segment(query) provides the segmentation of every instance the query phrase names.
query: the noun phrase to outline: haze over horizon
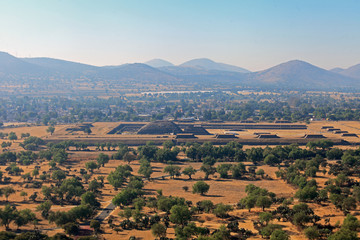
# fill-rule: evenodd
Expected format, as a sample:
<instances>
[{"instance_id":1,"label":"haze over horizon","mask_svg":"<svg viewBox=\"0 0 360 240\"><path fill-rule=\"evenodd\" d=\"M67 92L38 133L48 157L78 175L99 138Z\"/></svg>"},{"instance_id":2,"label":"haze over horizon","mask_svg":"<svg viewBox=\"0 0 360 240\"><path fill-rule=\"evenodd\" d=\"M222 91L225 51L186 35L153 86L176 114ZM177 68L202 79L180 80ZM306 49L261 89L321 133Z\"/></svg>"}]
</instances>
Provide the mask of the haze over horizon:
<instances>
[{"instance_id":1,"label":"haze over horizon","mask_svg":"<svg viewBox=\"0 0 360 240\"><path fill-rule=\"evenodd\" d=\"M345 68L360 63L360 32L354 29L360 29L360 19L358 15L360 8L360 1L284 1L204 1L167 1L163 0L151 1L140 0L128 1L91 1L79 0L47 1L43 0L27 1L23 0L15 1L1 0L0 5L0 50L19 57L47 57L79 62L98 66L113 65L136 62L144 62L158 58L166 60L177 65L189 60L199 58L208 58L215 61L234 65L254 71L262 70L287 61L297 59L309 62L325 69L340 67Z\"/></svg>"}]
</instances>

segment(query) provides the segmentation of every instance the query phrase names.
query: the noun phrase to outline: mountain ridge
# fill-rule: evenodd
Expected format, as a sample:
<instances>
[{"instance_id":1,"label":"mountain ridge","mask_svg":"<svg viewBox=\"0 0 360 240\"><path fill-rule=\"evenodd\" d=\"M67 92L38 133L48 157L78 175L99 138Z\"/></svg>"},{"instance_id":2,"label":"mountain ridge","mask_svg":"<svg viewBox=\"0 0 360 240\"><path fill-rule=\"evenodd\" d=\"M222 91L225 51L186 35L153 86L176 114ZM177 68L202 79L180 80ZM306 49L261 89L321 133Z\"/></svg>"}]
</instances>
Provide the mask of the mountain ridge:
<instances>
[{"instance_id":1,"label":"mountain ridge","mask_svg":"<svg viewBox=\"0 0 360 240\"><path fill-rule=\"evenodd\" d=\"M0 52L0 81L5 82L12 81L13 84L21 84L25 83L42 84L61 86L62 83L70 86L87 82L108 86L115 84L124 84L127 86L142 84L159 84L175 86L178 84L196 88L215 88L219 87L223 88L246 87L288 89L316 90L353 89L360 89L360 79L345 75L341 69L337 69L339 73L321 68L300 60L292 60L261 71L253 72L248 72L228 71L228 68L222 70L212 66L213 63L220 64L208 59L199 59L202 64L207 63L211 64L204 67L198 65L198 60L183 63L178 66L173 66L153 67L143 63L125 64L117 66L106 66L100 67L74 62L57 59L47 58L17 58L7 53ZM360 64L344 70L352 71L356 74Z\"/></svg>"},{"instance_id":2,"label":"mountain ridge","mask_svg":"<svg viewBox=\"0 0 360 240\"><path fill-rule=\"evenodd\" d=\"M236 66L228 64L223 63L219 63L207 58L200 58L196 59L193 59L185 62L179 65L181 67L191 67L200 68L208 70L228 71L232 72L249 73L250 71L246 69Z\"/></svg>"}]
</instances>

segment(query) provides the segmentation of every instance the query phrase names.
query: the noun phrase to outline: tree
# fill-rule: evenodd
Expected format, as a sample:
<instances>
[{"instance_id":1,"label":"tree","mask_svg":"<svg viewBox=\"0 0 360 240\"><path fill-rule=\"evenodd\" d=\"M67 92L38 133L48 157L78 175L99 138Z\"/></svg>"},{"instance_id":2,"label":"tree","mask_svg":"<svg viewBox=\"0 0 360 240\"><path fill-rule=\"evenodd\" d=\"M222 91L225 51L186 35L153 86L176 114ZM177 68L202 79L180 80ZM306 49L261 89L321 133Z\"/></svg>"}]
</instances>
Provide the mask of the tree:
<instances>
[{"instance_id":1,"label":"tree","mask_svg":"<svg viewBox=\"0 0 360 240\"><path fill-rule=\"evenodd\" d=\"M187 206L181 205L175 205L171 208L170 213L170 221L174 223L175 224L185 225L191 218L191 214Z\"/></svg>"},{"instance_id":2,"label":"tree","mask_svg":"<svg viewBox=\"0 0 360 240\"><path fill-rule=\"evenodd\" d=\"M318 195L318 191L316 187L317 186L311 186L313 187L307 186L303 187L305 188L300 189L295 193L295 197L299 198L300 201L305 201L314 200Z\"/></svg>"},{"instance_id":3,"label":"tree","mask_svg":"<svg viewBox=\"0 0 360 240\"><path fill-rule=\"evenodd\" d=\"M214 207L214 205L212 201L208 200L205 200L197 202L197 206L200 211L205 211L203 212L209 213Z\"/></svg>"},{"instance_id":4,"label":"tree","mask_svg":"<svg viewBox=\"0 0 360 240\"><path fill-rule=\"evenodd\" d=\"M40 175L39 174L39 172L38 168L35 168L32 172L32 174L36 180L36 176Z\"/></svg>"},{"instance_id":5,"label":"tree","mask_svg":"<svg viewBox=\"0 0 360 240\"><path fill-rule=\"evenodd\" d=\"M91 128L89 126L85 128L84 129L84 133L87 133L85 134L90 135L92 132Z\"/></svg>"},{"instance_id":6,"label":"tree","mask_svg":"<svg viewBox=\"0 0 360 240\"><path fill-rule=\"evenodd\" d=\"M132 169L129 165L126 165L122 166L118 166L115 171L110 172L110 173L107 178L110 184L116 189L122 186L127 177L131 176L131 173Z\"/></svg>"},{"instance_id":7,"label":"tree","mask_svg":"<svg viewBox=\"0 0 360 240\"><path fill-rule=\"evenodd\" d=\"M5 227L7 231L9 230L9 226L11 222L15 220L18 213L15 207L9 206L11 205L6 205L4 209L0 209L0 225L5 226Z\"/></svg>"},{"instance_id":8,"label":"tree","mask_svg":"<svg viewBox=\"0 0 360 240\"><path fill-rule=\"evenodd\" d=\"M117 214L121 217L126 218L128 221L132 215L132 209L128 207L127 207L125 208L124 209L124 210L118 213L120 214Z\"/></svg>"},{"instance_id":9,"label":"tree","mask_svg":"<svg viewBox=\"0 0 360 240\"><path fill-rule=\"evenodd\" d=\"M151 231L155 238L160 238L158 239L165 238L166 236L166 232L167 230L165 226L164 225L159 223L156 223L151 226Z\"/></svg>"},{"instance_id":10,"label":"tree","mask_svg":"<svg viewBox=\"0 0 360 240\"><path fill-rule=\"evenodd\" d=\"M271 213L267 212L262 212L258 214L260 215L259 216L260 222L266 225L273 219L273 215Z\"/></svg>"},{"instance_id":11,"label":"tree","mask_svg":"<svg viewBox=\"0 0 360 240\"><path fill-rule=\"evenodd\" d=\"M355 217L349 214L348 214L346 218L344 219L343 224L341 227L343 229L347 229L353 231L358 231L360 228L360 221Z\"/></svg>"},{"instance_id":12,"label":"tree","mask_svg":"<svg viewBox=\"0 0 360 240\"><path fill-rule=\"evenodd\" d=\"M226 205L222 203L216 205L214 210L213 211L216 216L222 218L224 218L228 216L228 212L232 210L232 206L230 205Z\"/></svg>"},{"instance_id":13,"label":"tree","mask_svg":"<svg viewBox=\"0 0 360 240\"><path fill-rule=\"evenodd\" d=\"M209 185L203 181L199 181L195 183L192 188L193 188L193 193L200 193L200 195L203 195L209 191L210 185Z\"/></svg>"},{"instance_id":14,"label":"tree","mask_svg":"<svg viewBox=\"0 0 360 240\"><path fill-rule=\"evenodd\" d=\"M39 205L36 208L37 211L41 212L42 217L46 219L48 218L52 204L48 199L47 201L43 202Z\"/></svg>"},{"instance_id":15,"label":"tree","mask_svg":"<svg viewBox=\"0 0 360 240\"><path fill-rule=\"evenodd\" d=\"M342 155L343 155L343 151L341 149L337 148L333 148L331 149L328 151L327 151L326 155L329 160L332 160L341 159Z\"/></svg>"},{"instance_id":16,"label":"tree","mask_svg":"<svg viewBox=\"0 0 360 240\"><path fill-rule=\"evenodd\" d=\"M98 201L97 200L95 194L92 192L85 192L85 193L81 195L81 204L83 205L87 205L87 204L91 206L91 207L98 208L100 206L100 202Z\"/></svg>"},{"instance_id":17,"label":"tree","mask_svg":"<svg viewBox=\"0 0 360 240\"><path fill-rule=\"evenodd\" d=\"M93 228L96 234L97 233L100 231L101 227L101 225L99 221L95 220L91 220L90 224L90 228Z\"/></svg>"},{"instance_id":18,"label":"tree","mask_svg":"<svg viewBox=\"0 0 360 240\"><path fill-rule=\"evenodd\" d=\"M208 180L209 179L209 175L213 175L216 171L216 169L212 166L208 164L203 164L200 169L202 171L205 173L205 180Z\"/></svg>"},{"instance_id":19,"label":"tree","mask_svg":"<svg viewBox=\"0 0 360 240\"><path fill-rule=\"evenodd\" d=\"M109 162L109 158L110 159L108 155L103 153L100 153L97 158L97 162L99 166L100 164L103 168L105 164Z\"/></svg>"},{"instance_id":20,"label":"tree","mask_svg":"<svg viewBox=\"0 0 360 240\"><path fill-rule=\"evenodd\" d=\"M264 163L271 166L278 164L281 162L280 159L273 154L270 154L266 156L264 160Z\"/></svg>"},{"instance_id":21,"label":"tree","mask_svg":"<svg viewBox=\"0 0 360 240\"><path fill-rule=\"evenodd\" d=\"M320 233L317 227L311 226L313 227L309 227L304 230L305 235L308 239L313 240L318 239L320 237Z\"/></svg>"},{"instance_id":22,"label":"tree","mask_svg":"<svg viewBox=\"0 0 360 240\"><path fill-rule=\"evenodd\" d=\"M232 174L232 178L236 179L240 179L246 172L246 169L244 164L242 163L238 163L237 165L233 165L231 169Z\"/></svg>"},{"instance_id":23,"label":"tree","mask_svg":"<svg viewBox=\"0 0 360 240\"><path fill-rule=\"evenodd\" d=\"M79 233L80 227L79 229L79 224L74 222L70 222L65 224L64 223L63 228L67 234L72 235L77 235Z\"/></svg>"},{"instance_id":24,"label":"tree","mask_svg":"<svg viewBox=\"0 0 360 240\"><path fill-rule=\"evenodd\" d=\"M117 206L121 206L119 207L130 205L136 197L137 198L141 193L141 191L137 189L125 188L112 199L112 203Z\"/></svg>"},{"instance_id":25,"label":"tree","mask_svg":"<svg viewBox=\"0 0 360 240\"><path fill-rule=\"evenodd\" d=\"M219 173L221 178L228 178L228 172L231 168L232 165L230 164L221 164L217 166L216 171Z\"/></svg>"},{"instance_id":26,"label":"tree","mask_svg":"<svg viewBox=\"0 0 360 240\"><path fill-rule=\"evenodd\" d=\"M270 237L270 240L289 240L290 238L288 234L283 230L279 229L277 229L273 231Z\"/></svg>"},{"instance_id":27,"label":"tree","mask_svg":"<svg viewBox=\"0 0 360 240\"><path fill-rule=\"evenodd\" d=\"M196 172L196 170L191 166L187 167L182 171L184 172L181 172L185 175L186 175L190 178L188 179L192 179L192 174L193 176Z\"/></svg>"},{"instance_id":28,"label":"tree","mask_svg":"<svg viewBox=\"0 0 360 240\"><path fill-rule=\"evenodd\" d=\"M20 194L20 196L24 197L24 201L26 201L26 197L28 194L24 191L23 190Z\"/></svg>"},{"instance_id":29,"label":"tree","mask_svg":"<svg viewBox=\"0 0 360 240\"><path fill-rule=\"evenodd\" d=\"M90 171L91 173L95 172L93 171L98 168L98 164L96 162L92 161L88 162L86 162L85 165L86 169Z\"/></svg>"},{"instance_id":30,"label":"tree","mask_svg":"<svg viewBox=\"0 0 360 240\"><path fill-rule=\"evenodd\" d=\"M56 181L58 181L58 183L59 183L66 178L66 173L64 171L60 170L55 170L52 174L52 179Z\"/></svg>"},{"instance_id":31,"label":"tree","mask_svg":"<svg viewBox=\"0 0 360 240\"><path fill-rule=\"evenodd\" d=\"M12 187L8 186L1 189L1 190L5 197L7 202L8 202L8 198L10 195L15 193L15 191Z\"/></svg>"},{"instance_id":32,"label":"tree","mask_svg":"<svg viewBox=\"0 0 360 240\"><path fill-rule=\"evenodd\" d=\"M355 198L351 197L347 197L343 200L342 207L342 211L343 209L344 213L348 213L351 210L355 210L357 206L357 204Z\"/></svg>"},{"instance_id":33,"label":"tree","mask_svg":"<svg viewBox=\"0 0 360 240\"><path fill-rule=\"evenodd\" d=\"M248 209L249 211L250 212L253 207L254 209L256 202L256 196L250 195L240 200L240 203L239 201L238 206L240 206L240 207Z\"/></svg>"},{"instance_id":34,"label":"tree","mask_svg":"<svg viewBox=\"0 0 360 240\"><path fill-rule=\"evenodd\" d=\"M10 132L8 136L8 139L12 141L19 139L18 138L15 132Z\"/></svg>"},{"instance_id":35,"label":"tree","mask_svg":"<svg viewBox=\"0 0 360 240\"><path fill-rule=\"evenodd\" d=\"M131 154L133 153L127 152L126 152L123 157L123 160L127 162L129 164L136 159L135 155Z\"/></svg>"},{"instance_id":36,"label":"tree","mask_svg":"<svg viewBox=\"0 0 360 240\"><path fill-rule=\"evenodd\" d=\"M174 179L175 176L179 176L180 174L180 172L181 168L179 166L169 165L164 168L164 173L168 173L171 177L172 178Z\"/></svg>"},{"instance_id":37,"label":"tree","mask_svg":"<svg viewBox=\"0 0 360 240\"><path fill-rule=\"evenodd\" d=\"M265 208L269 208L271 206L272 202L270 198L266 196L259 196L256 201L256 205L257 207L261 207L264 212Z\"/></svg>"},{"instance_id":38,"label":"tree","mask_svg":"<svg viewBox=\"0 0 360 240\"><path fill-rule=\"evenodd\" d=\"M153 170L152 169L149 161L145 159L141 159L143 160L140 160L140 167L138 171L138 173L142 175L149 180L150 180L151 175L153 172Z\"/></svg>"},{"instance_id":39,"label":"tree","mask_svg":"<svg viewBox=\"0 0 360 240\"><path fill-rule=\"evenodd\" d=\"M94 192L94 193L98 192L98 189L101 189L103 186L103 184L95 179L93 180L89 183L88 190Z\"/></svg>"},{"instance_id":40,"label":"tree","mask_svg":"<svg viewBox=\"0 0 360 240\"><path fill-rule=\"evenodd\" d=\"M358 240L357 233L357 232L349 230L350 229L341 229L333 234L331 234L328 238L328 240Z\"/></svg>"},{"instance_id":41,"label":"tree","mask_svg":"<svg viewBox=\"0 0 360 240\"><path fill-rule=\"evenodd\" d=\"M18 211L17 215L14 222L18 227L18 228L29 223L30 222L36 219L36 217L34 213L29 209L26 209Z\"/></svg>"},{"instance_id":42,"label":"tree","mask_svg":"<svg viewBox=\"0 0 360 240\"><path fill-rule=\"evenodd\" d=\"M51 126L49 126L46 130L46 132L50 133L52 135L54 133L55 129L55 127Z\"/></svg>"},{"instance_id":43,"label":"tree","mask_svg":"<svg viewBox=\"0 0 360 240\"><path fill-rule=\"evenodd\" d=\"M258 169L256 173L256 175L260 175L263 179L264 177L265 171L262 169Z\"/></svg>"},{"instance_id":44,"label":"tree","mask_svg":"<svg viewBox=\"0 0 360 240\"><path fill-rule=\"evenodd\" d=\"M248 160L252 162L256 165L259 162L263 160L263 149L261 148L250 148L252 149L248 149L246 150L247 158Z\"/></svg>"},{"instance_id":45,"label":"tree","mask_svg":"<svg viewBox=\"0 0 360 240\"><path fill-rule=\"evenodd\" d=\"M219 229L217 230L216 231L216 232L212 234L212 239L221 240L230 240L231 238L230 231L226 229L226 226L225 225L221 225Z\"/></svg>"}]
</instances>

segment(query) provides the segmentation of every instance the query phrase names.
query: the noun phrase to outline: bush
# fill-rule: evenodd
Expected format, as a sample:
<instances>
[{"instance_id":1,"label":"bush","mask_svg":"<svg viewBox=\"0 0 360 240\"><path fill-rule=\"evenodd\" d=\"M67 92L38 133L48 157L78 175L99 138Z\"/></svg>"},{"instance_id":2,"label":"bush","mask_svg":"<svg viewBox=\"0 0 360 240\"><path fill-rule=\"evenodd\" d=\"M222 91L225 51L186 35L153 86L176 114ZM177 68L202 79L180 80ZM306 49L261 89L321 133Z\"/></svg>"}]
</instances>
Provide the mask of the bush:
<instances>
[{"instance_id":1,"label":"bush","mask_svg":"<svg viewBox=\"0 0 360 240\"><path fill-rule=\"evenodd\" d=\"M287 240L289 239L289 235L284 231L280 229L275 229L277 230L273 231L270 237L270 240Z\"/></svg>"}]
</instances>

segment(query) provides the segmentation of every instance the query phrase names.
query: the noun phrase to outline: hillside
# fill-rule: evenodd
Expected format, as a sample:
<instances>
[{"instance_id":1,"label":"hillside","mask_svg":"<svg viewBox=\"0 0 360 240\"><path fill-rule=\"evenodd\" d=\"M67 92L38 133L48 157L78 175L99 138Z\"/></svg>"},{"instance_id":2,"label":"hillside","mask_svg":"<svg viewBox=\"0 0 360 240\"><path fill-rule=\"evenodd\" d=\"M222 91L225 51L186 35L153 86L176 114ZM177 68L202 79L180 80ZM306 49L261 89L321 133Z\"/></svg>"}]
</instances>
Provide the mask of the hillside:
<instances>
[{"instance_id":1,"label":"hillside","mask_svg":"<svg viewBox=\"0 0 360 240\"><path fill-rule=\"evenodd\" d=\"M99 67L97 67L90 65L74 62L57 59L49 58L22 58L21 60L25 61L25 62L37 65L45 68L52 69L58 72L66 73L70 74L79 73L84 73L90 71L95 71L99 69Z\"/></svg>"},{"instance_id":2,"label":"hillside","mask_svg":"<svg viewBox=\"0 0 360 240\"><path fill-rule=\"evenodd\" d=\"M196 59L177 66L152 67L146 64L140 63L98 67L74 62L48 58L17 58L6 53L0 52L0 81L7 84L31 86L32 90L39 89L46 91L52 91L75 92L90 86L93 90L99 87L103 89L123 89L124 87L134 89L148 89L149 85L160 84L170 89L176 89L181 85L186 84L187 89L230 89L236 87L248 87L282 89L321 90L338 90L342 89L349 90L360 89L360 80L355 78L359 75L360 64L347 69L336 69L329 71L299 60L290 61L259 72L242 72L241 68L225 64L216 63L208 59ZM162 60L158 59L151 62L158 66L172 64Z\"/></svg>"},{"instance_id":3,"label":"hillside","mask_svg":"<svg viewBox=\"0 0 360 240\"><path fill-rule=\"evenodd\" d=\"M172 64L172 63L162 59L152 59L152 60L145 62L145 64L155 68L163 67L174 66L174 64Z\"/></svg>"},{"instance_id":4,"label":"hillside","mask_svg":"<svg viewBox=\"0 0 360 240\"><path fill-rule=\"evenodd\" d=\"M244 73L249 73L250 71L246 69L231 65L222 63L218 63L206 58L203 58L199 59L194 59L186 62L178 66L185 67L191 67L209 70L227 71Z\"/></svg>"},{"instance_id":5,"label":"hillside","mask_svg":"<svg viewBox=\"0 0 360 240\"><path fill-rule=\"evenodd\" d=\"M359 81L352 78L348 77L332 72L326 70L315 66L303 61L293 60L273 67L265 70L253 73L248 75L248 80L254 82L262 84L288 88L309 89L325 89L336 88L359 87Z\"/></svg>"},{"instance_id":6,"label":"hillside","mask_svg":"<svg viewBox=\"0 0 360 240\"><path fill-rule=\"evenodd\" d=\"M353 78L360 79L360 64L356 64L358 65L355 65L346 69L338 68L333 69L330 71L336 72L345 76L351 77Z\"/></svg>"}]
</instances>

